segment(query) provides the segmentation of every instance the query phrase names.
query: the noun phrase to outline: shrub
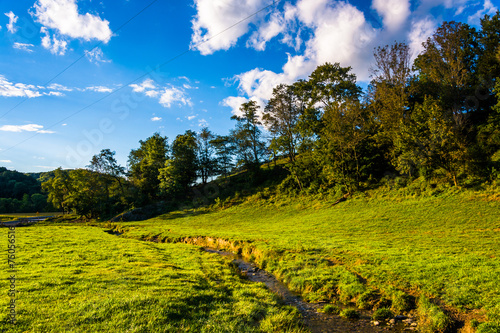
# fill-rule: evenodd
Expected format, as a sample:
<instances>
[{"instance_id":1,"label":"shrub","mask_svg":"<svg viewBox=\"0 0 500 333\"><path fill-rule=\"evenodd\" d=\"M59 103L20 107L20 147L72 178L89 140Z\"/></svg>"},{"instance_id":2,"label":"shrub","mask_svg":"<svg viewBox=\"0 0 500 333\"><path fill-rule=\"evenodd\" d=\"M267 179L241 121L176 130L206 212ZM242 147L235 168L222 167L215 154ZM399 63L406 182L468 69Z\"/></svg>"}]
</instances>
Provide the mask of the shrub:
<instances>
[{"instance_id":1,"label":"shrub","mask_svg":"<svg viewBox=\"0 0 500 333\"><path fill-rule=\"evenodd\" d=\"M345 309L340 312L340 316L347 319L357 319L360 317L359 312L353 309Z\"/></svg>"},{"instance_id":2,"label":"shrub","mask_svg":"<svg viewBox=\"0 0 500 333\"><path fill-rule=\"evenodd\" d=\"M491 323L483 323L478 326L476 333L500 333L500 326L499 324Z\"/></svg>"},{"instance_id":3,"label":"shrub","mask_svg":"<svg viewBox=\"0 0 500 333\"><path fill-rule=\"evenodd\" d=\"M367 291L360 295L356 301L356 306L361 309L368 309L373 307L378 298L378 295L373 291Z\"/></svg>"},{"instance_id":4,"label":"shrub","mask_svg":"<svg viewBox=\"0 0 500 333\"><path fill-rule=\"evenodd\" d=\"M445 332L450 324L450 320L448 316L436 305L432 303L429 299L422 295L419 300L418 305L417 311L419 316L419 321L420 327L422 332Z\"/></svg>"},{"instance_id":5,"label":"shrub","mask_svg":"<svg viewBox=\"0 0 500 333\"><path fill-rule=\"evenodd\" d=\"M413 307L412 303L413 303L412 297L401 291L395 291L392 295L392 306L391 308L394 312L399 313L411 310Z\"/></svg>"},{"instance_id":6,"label":"shrub","mask_svg":"<svg viewBox=\"0 0 500 333\"><path fill-rule=\"evenodd\" d=\"M328 304L323 307L322 312L326 314L333 314L338 315L340 312L340 308L337 306L332 304Z\"/></svg>"},{"instance_id":7,"label":"shrub","mask_svg":"<svg viewBox=\"0 0 500 333\"><path fill-rule=\"evenodd\" d=\"M382 308L378 309L373 313L372 318L377 321L386 320L390 319L394 317L394 315L391 310L390 310L386 308Z\"/></svg>"}]
</instances>

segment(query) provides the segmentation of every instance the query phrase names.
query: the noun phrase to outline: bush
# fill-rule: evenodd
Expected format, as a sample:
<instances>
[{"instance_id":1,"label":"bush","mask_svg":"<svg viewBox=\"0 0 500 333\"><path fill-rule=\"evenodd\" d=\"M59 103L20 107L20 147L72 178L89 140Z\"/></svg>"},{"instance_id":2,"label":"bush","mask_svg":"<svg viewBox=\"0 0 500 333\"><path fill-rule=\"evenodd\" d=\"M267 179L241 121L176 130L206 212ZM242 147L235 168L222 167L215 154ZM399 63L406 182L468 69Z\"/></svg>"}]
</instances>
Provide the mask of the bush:
<instances>
[{"instance_id":1,"label":"bush","mask_svg":"<svg viewBox=\"0 0 500 333\"><path fill-rule=\"evenodd\" d=\"M340 308L338 306L330 304L328 304L323 307L322 312L326 314L333 314L338 315L340 312Z\"/></svg>"},{"instance_id":2,"label":"bush","mask_svg":"<svg viewBox=\"0 0 500 333\"><path fill-rule=\"evenodd\" d=\"M499 324L491 323L483 323L478 326L476 333L500 333L500 326Z\"/></svg>"},{"instance_id":3,"label":"bush","mask_svg":"<svg viewBox=\"0 0 500 333\"><path fill-rule=\"evenodd\" d=\"M429 299L422 295L419 300L418 305L417 311L419 316L419 321L420 327L422 332L445 332L450 325L450 320L446 314L436 305L432 303Z\"/></svg>"},{"instance_id":4,"label":"bush","mask_svg":"<svg viewBox=\"0 0 500 333\"><path fill-rule=\"evenodd\" d=\"M360 295L356 301L356 306L361 309L368 309L373 307L378 298L378 295L373 291L368 291Z\"/></svg>"},{"instance_id":5,"label":"bush","mask_svg":"<svg viewBox=\"0 0 500 333\"><path fill-rule=\"evenodd\" d=\"M353 309L345 309L340 312L340 316L347 319L357 319L360 317L359 312Z\"/></svg>"},{"instance_id":6,"label":"bush","mask_svg":"<svg viewBox=\"0 0 500 333\"><path fill-rule=\"evenodd\" d=\"M390 319L394 317L394 315L391 310L390 310L386 308L382 308L378 309L373 313L372 318L377 321L386 320Z\"/></svg>"}]
</instances>

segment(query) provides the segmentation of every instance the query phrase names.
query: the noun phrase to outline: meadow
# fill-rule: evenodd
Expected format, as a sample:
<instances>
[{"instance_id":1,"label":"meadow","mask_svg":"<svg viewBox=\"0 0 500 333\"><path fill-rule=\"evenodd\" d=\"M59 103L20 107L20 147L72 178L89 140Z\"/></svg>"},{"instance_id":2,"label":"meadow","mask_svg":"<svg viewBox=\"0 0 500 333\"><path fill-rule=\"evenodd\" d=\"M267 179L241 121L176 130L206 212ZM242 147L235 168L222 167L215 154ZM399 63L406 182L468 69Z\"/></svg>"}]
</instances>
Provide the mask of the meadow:
<instances>
[{"instance_id":1,"label":"meadow","mask_svg":"<svg viewBox=\"0 0 500 333\"><path fill-rule=\"evenodd\" d=\"M406 198L362 195L336 205L327 198L298 197L292 200L274 200L257 194L237 206L219 202L213 207L174 212L141 222L123 222L110 226L124 233L123 237L172 243L182 242L224 248L241 254L272 273L309 301L341 302L363 308L389 308L396 313L414 313L420 317L421 331L441 331L462 329L466 331L500 332L500 202L497 194L490 195L467 192L444 195L412 197Z\"/></svg>"},{"instance_id":2,"label":"meadow","mask_svg":"<svg viewBox=\"0 0 500 333\"><path fill-rule=\"evenodd\" d=\"M3 250L2 267L0 274L0 332L240 332L302 332L298 311L294 308L282 305L279 299L261 284L252 283L240 277L228 260L186 244L160 244L117 237L107 233L102 228L82 225L51 225L47 222L42 224L15 228L16 300L16 324L12 324L8 315L10 270L7 266L7 252ZM8 228L0 228L1 247L6 249Z\"/></svg>"}]
</instances>

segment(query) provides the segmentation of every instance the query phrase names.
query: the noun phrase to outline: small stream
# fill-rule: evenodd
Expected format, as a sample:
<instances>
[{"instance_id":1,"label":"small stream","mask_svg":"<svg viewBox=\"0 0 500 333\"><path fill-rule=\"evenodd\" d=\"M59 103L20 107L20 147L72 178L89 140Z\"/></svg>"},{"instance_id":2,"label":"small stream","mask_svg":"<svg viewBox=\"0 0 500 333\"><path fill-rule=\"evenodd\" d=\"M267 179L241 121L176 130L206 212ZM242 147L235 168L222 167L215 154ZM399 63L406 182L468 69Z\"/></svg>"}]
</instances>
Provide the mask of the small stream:
<instances>
[{"instance_id":1,"label":"small stream","mask_svg":"<svg viewBox=\"0 0 500 333\"><path fill-rule=\"evenodd\" d=\"M360 319L348 320L336 315L328 315L318 311L322 308L324 304L306 303L302 298L291 291L271 274L246 261L240 256L230 252L221 251L213 248L204 247L205 252L215 253L231 259L233 263L237 265L242 274L247 277L249 281L264 283L268 289L277 294L282 298L285 304L295 306L301 314L308 329L313 333L354 332L366 333L371 332L400 332L417 331L414 327L407 327L402 321L397 321L392 325L381 322L379 326L374 326L371 318L372 312L361 310L357 310L360 314Z\"/></svg>"}]
</instances>

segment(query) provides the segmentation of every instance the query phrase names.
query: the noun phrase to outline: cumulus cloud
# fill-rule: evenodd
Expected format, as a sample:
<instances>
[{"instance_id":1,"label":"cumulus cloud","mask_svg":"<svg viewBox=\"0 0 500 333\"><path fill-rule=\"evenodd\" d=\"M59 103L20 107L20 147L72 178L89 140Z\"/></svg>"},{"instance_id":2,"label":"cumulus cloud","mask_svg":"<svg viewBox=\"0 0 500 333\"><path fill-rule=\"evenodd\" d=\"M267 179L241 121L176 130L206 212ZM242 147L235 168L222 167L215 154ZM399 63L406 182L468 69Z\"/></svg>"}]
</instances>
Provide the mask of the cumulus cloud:
<instances>
[{"instance_id":1,"label":"cumulus cloud","mask_svg":"<svg viewBox=\"0 0 500 333\"><path fill-rule=\"evenodd\" d=\"M30 85L21 83L13 83L9 81L2 75L0 75L0 96L7 97L26 97L31 98L38 97L43 96L37 89L34 85Z\"/></svg>"},{"instance_id":2,"label":"cumulus cloud","mask_svg":"<svg viewBox=\"0 0 500 333\"><path fill-rule=\"evenodd\" d=\"M57 38L55 34L51 37L51 36L48 30L44 27L41 28L41 33L45 34L45 35L42 39L42 46L53 54L58 55L64 55L66 51L67 47L67 41Z\"/></svg>"},{"instance_id":3,"label":"cumulus cloud","mask_svg":"<svg viewBox=\"0 0 500 333\"><path fill-rule=\"evenodd\" d=\"M391 31L395 31L400 28L406 22L408 17L410 14L410 5L409 0L373 0L372 6L382 18L383 20L384 27Z\"/></svg>"},{"instance_id":4,"label":"cumulus cloud","mask_svg":"<svg viewBox=\"0 0 500 333\"><path fill-rule=\"evenodd\" d=\"M160 121L163 119L160 117L155 117L157 116L153 117L152 116L151 121L155 122Z\"/></svg>"},{"instance_id":5,"label":"cumulus cloud","mask_svg":"<svg viewBox=\"0 0 500 333\"><path fill-rule=\"evenodd\" d=\"M176 87L171 85L164 87L160 87L151 79L145 79L142 83L138 84L131 84L130 86L134 92L142 93L151 98L158 98L158 103L164 107L169 108L175 103L186 106L192 106L193 104L191 100L187 95L185 91L186 87Z\"/></svg>"},{"instance_id":6,"label":"cumulus cloud","mask_svg":"<svg viewBox=\"0 0 500 333\"><path fill-rule=\"evenodd\" d=\"M249 20L234 26L234 24L244 19L264 7L268 3L264 0L247 0L243 1L235 0L195 0L195 4L197 12L195 17L192 21L192 29L191 46L197 48L203 55L210 54L218 50L226 50L235 45L239 38L248 32L250 24L258 19L256 16ZM214 38L220 32L224 31L224 33ZM232 26L231 30L226 29Z\"/></svg>"},{"instance_id":7,"label":"cumulus cloud","mask_svg":"<svg viewBox=\"0 0 500 333\"><path fill-rule=\"evenodd\" d=\"M240 116L242 115L241 111L239 109L242 104L248 102L248 99L244 97L238 96L239 97L233 96L231 96L224 99L221 104L224 106L230 107L232 110L232 114Z\"/></svg>"},{"instance_id":8,"label":"cumulus cloud","mask_svg":"<svg viewBox=\"0 0 500 333\"><path fill-rule=\"evenodd\" d=\"M102 19L98 16L87 13L82 15L78 11L78 7L75 0L38 0L34 5L32 14L40 24L48 28L57 30L59 34L73 38L81 38L87 41L95 39L106 43L110 40L112 33L109 27L109 21Z\"/></svg>"},{"instance_id":9,"label":"cumulus cloud","mask_svg":"<svg viewBox=\"0 0 500 333\"><path fill-rule=\"evenodd\" d=\"M372 54L365 51L373 49L376 41L376 30L366 21L363 13L355 7L345 2L335 2L327 0L300 0L294 8L287 6L281 20L285 22L298 21L299 25L309 30L311 34L306 42L303 54L289 55L287 62L283 65L281 73L256 68L235 76L234 80L238 83L239 92L258 102L262 112L266 101L271 97L273 88L280 83L290 84L298 79L307 77L317 66L326 62L338 62L343 66L352 66L354 71L360 80L367 80L369 76L369 70ZM241 97L227 97L222 104L231 108L233 113L238 114L241 103L248 100ZM257 46L258 36L265 36L261 34L254 38L253 45ZM262 37L261 44L268 39ZM272 36L277 30L267 36ZM281 42L287 42L284 37Z\"/></svg>"},{"instance_id":10,"label":"cumulus cloud","mask_svg":"<svg viewBox=\"0 0 500 333\"><path fill-rule=\"evenodd\" d=\"M4 14L9 18L9 22L6 26L8 31L12 33L14 33L17 31L17 27L15 25L18 19L18 15L17 17L12 11L9 12Z\"/></svg>"},{"instance_id":11,"label":"cumulus cloud","mask_svg":"<svg viewBox=\"0 0 500 333\"><path fill-rule=\"evenodd\" d=\"M11 132L18 132L16 133L25 132L34 132L44 134L50 134L55 133L55 132L48 130L43 130L44 126L36 124L28 124L26 125L4 125L0 127L0 131Z\"/></svg>"},{"instance_id":12,"label":"cumulus cloud","mask_svg":"<svg viewBox=\"0 0 500 333\"><path fill-rule=\"evenodd\" d=\"M25 51L29 53L32 53L33 51L31 48L35 46L32 44L22 43L16 42L13 44L13 48Z\"/></svg>"},{"instance_id":13,"label":"cumulus cloud","mask_svg":"<svg viewBox=\"0 0 500 333\"><path fill-rule=\"evenodd\" d=\"M474 14L468 17L468 23L472 25L480 25L480 19L484 17L484 15L494 15L498 10L498 8L490 1L492 0L485 0L483 6L483 8L479 10Z\"/></svg>"},{"instance_id":14,"label":"cumulus cloud","mask_svg":"<svg viewBox=\"0 0 500 333\"><path fill-rule=\"evenodd\" d=\"M157 86L152 79L146 79L140 84L131 84L130 87L132 87L134 92L146 92L157 89Z\"/></svg>"},{"instance_id":15,"label":"cumulus cloud","mask_svg":"<svg viewBox=\"0 0 500 333\"><path fill-rule=\"evenodd\" d=\"M412 59L415 59L423 50L423 44L435 31L437 27L437 24L434 19L430 17L425 18L412 22L410 31L408 35L410 50L412 55Z\"/></svg>"},{"instance_id":16,"label":"cumulus cloud","mask_svg":"<svg viewBox=\"0 0 500 333\"><path fill-rule=\"evenodd\" d=\"M170 108L173 103L177 103L180 105L184 105L191 106L193 105L190 98L187 97L184 91L176 87L166 87L160 92L160 96L159 103L166 108Z\"/></svg>"}]
</instances>

